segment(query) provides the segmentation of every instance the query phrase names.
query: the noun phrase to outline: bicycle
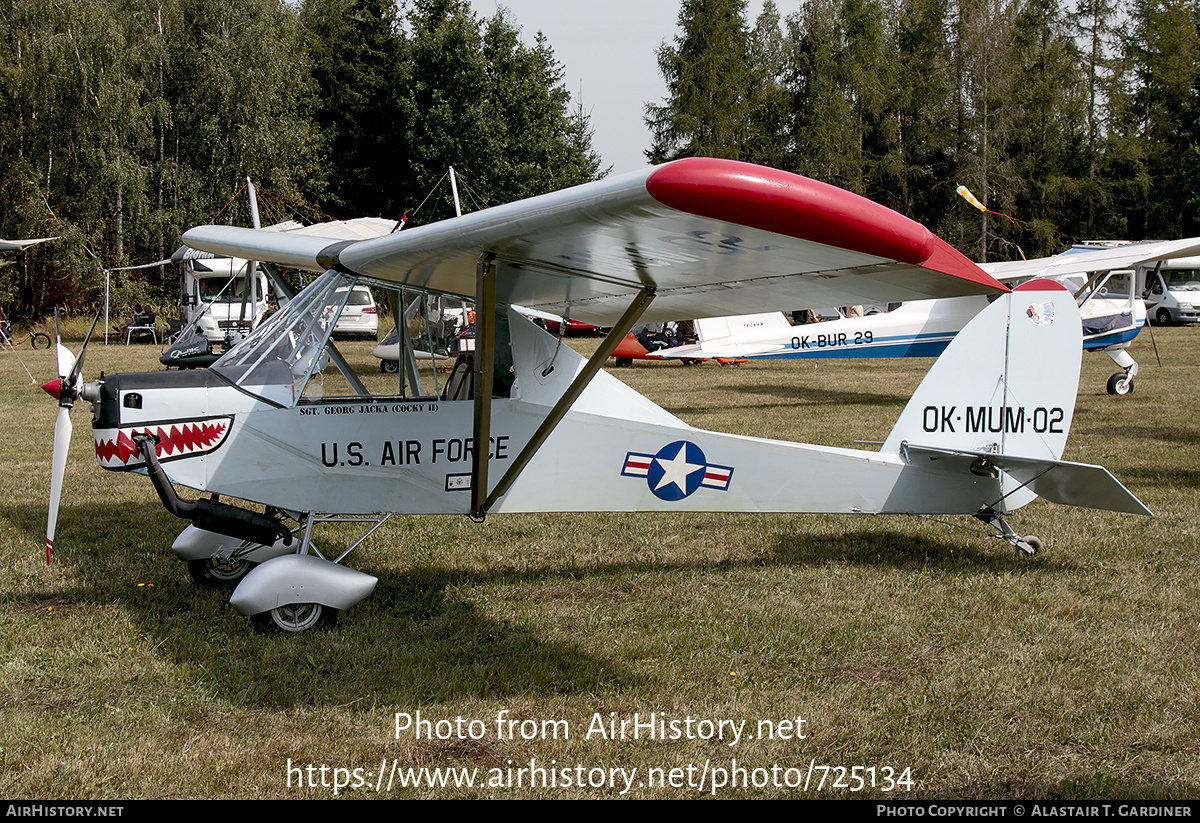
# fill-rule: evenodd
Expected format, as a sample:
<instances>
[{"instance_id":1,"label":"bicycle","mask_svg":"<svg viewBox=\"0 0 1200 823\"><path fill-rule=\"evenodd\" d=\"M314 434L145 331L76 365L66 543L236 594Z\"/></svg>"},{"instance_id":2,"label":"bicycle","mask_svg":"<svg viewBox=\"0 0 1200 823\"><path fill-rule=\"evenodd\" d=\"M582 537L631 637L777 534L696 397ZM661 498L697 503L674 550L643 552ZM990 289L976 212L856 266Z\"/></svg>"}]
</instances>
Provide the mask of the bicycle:
<instances>
[{"instance_id":1,"label":"bicycle","mask_svg":"<svg viewBox=\"0 0 1200 823\"><path fill-rule=\"evenodd\" d=\"M14 339L12 326L0 309L0 346L14 349L28 341L33 349L50 349L52 341L48 334L31 330L24 336L19 339Z\"/></svg>"}]
</instances>

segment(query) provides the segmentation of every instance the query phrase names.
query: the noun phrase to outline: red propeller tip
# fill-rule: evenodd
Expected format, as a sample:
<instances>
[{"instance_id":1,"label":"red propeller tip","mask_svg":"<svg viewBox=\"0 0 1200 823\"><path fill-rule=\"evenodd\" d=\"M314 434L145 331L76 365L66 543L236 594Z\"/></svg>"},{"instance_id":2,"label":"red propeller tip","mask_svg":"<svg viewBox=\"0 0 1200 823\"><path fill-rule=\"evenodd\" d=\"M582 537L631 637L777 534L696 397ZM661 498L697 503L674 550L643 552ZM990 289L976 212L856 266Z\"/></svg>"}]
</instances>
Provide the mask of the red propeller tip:
<instances>
[{"instance_id":1,"label":"red propeller tip","mask_svg":"<svg viewBox=\"0 0 1200 823\"><path fill-rule=\"evenodd\" d=\"M62 378L58 378L42 385L41 388L48 394L57 400L57 399L61 399L62 389Z\"/></svg>"}]
</instances>

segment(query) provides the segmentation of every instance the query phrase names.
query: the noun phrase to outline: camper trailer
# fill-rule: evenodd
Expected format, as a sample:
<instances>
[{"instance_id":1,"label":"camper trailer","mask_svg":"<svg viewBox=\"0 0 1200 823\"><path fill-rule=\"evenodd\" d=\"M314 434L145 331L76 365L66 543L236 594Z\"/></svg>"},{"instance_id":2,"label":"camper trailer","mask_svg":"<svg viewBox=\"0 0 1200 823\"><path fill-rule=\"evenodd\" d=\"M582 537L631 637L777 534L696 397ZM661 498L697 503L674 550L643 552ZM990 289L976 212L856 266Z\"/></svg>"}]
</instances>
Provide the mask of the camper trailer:
<instances>
[{"instance_id":1,"label":"camper trailer","mask_svg":"<svg viewBox=\"0 0 1200 823\"><path fill-rule=\"evenodd\" d=\"M210 258L206 259L188 259L183 262L183 289L182 296L183 318L185 324L194 323L208 341L218 343L237 339L253 330L269 311L267 276L255 265L255 276L247 277L248 261L237 258Z\"/></svg>"},{"instance_id":2,"label":"camper trailer","mask_svg":"<svg viewBox=\"0 0 1200 823\"><path fill-rule=\"evenodd\" d=\"M1163 261L1161 266L1149 265L1140 269L1141 292L1146 302L1149 316L1156 324L1162 325L1200 322L1200 257L1185 257Z\"/></svg>"}]
</instances>

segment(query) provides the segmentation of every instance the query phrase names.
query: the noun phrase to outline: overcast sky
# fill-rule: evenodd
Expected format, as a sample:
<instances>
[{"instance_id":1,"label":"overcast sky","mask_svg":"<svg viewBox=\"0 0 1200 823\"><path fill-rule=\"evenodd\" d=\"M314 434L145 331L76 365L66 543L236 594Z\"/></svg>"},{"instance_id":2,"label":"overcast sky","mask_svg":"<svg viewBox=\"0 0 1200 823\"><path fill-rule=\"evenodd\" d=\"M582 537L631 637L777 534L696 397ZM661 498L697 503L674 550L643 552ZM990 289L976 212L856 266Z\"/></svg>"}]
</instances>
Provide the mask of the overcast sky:
<instances>
[{"instance_id":1,"label":"overcast sky","mask_svg":"<svg viewBox=\"0 0 1200 823\"><path fill-rule=\"evenodd\" d=\"M521 29L524 42L531 43L539 30L543 32L565 70L564 84L590 115L594 132L593 145L614 174L635 170L647 164L643 153L652 142L644 121L645 103L663 103L665 86L655 60L658 47L678 34L678 0L575 0L470 0L477 13L489 18L499 5L506 6ZM797 10L802 0L775 0L783 18ZM749 0L750 26L761 10L761 0Z\"/></svg>"}]
</instances>

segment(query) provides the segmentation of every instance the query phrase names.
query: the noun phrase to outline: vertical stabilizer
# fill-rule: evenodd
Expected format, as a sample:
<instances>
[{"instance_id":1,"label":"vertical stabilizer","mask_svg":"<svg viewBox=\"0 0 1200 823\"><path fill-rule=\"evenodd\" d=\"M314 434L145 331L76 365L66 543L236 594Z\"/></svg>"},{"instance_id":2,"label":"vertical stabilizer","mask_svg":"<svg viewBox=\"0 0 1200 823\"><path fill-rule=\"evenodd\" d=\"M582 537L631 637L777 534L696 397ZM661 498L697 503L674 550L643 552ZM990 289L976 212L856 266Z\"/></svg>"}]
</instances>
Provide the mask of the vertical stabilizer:
<instances>
[{"instance_id":1,"label":"vertical stabilizer","mask_svg":"<svg viewBox=\"0 0 1200 823\"><path fill-rule=\"evenodd\" d=\"M902 443L951 450L990 452L1031 458L1059 460L1066 445L1078 386L1083 337L1078 309L1071 293L1055 281L1033 280L996 299L963 328L927 374L883 446L883 452L898 453Z\"/></svg>"}]
</instances>

